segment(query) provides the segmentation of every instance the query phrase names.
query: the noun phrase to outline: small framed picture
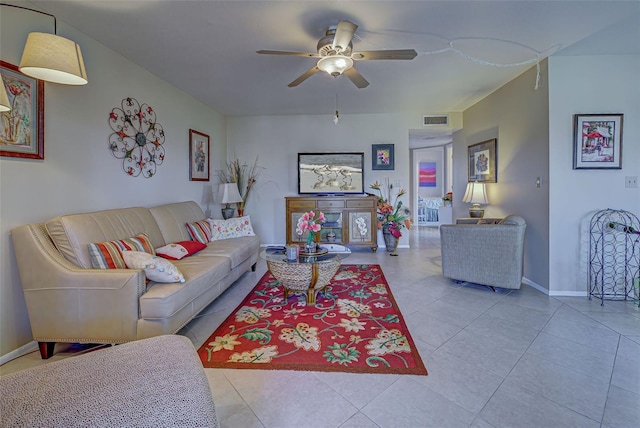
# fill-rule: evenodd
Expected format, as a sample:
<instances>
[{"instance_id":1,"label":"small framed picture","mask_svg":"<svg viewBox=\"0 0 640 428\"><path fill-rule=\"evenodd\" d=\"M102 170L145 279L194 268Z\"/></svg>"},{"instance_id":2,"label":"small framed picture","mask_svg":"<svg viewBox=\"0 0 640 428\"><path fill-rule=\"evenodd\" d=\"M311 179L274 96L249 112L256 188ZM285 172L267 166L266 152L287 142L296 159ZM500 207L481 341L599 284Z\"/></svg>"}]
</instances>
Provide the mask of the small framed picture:
<instances>
[{"instance_id":1,"label":"small framed picture","mask_svg":"<svg viewBox=\"0 0 640 428\"><path fill-rule=\"evenodd\" d=\"M394 170L394 144L372 144L372 170Z\"/></svg>"},{"instance_id":2,"label":"small framed picture","mask_svg":"<svg viewBox=\"0 0 640 428\"><path fill-rule=\"evenodd\" d=\"M189 169L190 181L210 181L210 140L209 136L203 133L190 129L189 132L189 140L190 148L189 153L190 165Z\"/></svg>"},{"instance_id":3,"label":"small framed picture","mask_svg":"<svg viewBox=\"0 0 640 428\"><path fill-rule=\"evenodd\" d=\"M574 118L573 169L621 169L623 114L575 114Z\"/></svg>"},{"instance_id":4,"label":"small framed picture","mask_svg":"<svg viewBox=\"0 0 640 428\"><path fill-rule=\"evenodd\" d=\"M44 82L22 74L15 65L0 60L0 76L7 94L11 110L0 113L0 156L37 159L44 159Z\"/></svg>"},{"instance_id":5,"label":"small framed picture","mask_svg":"<svg viewBox=\"0 0 640 428\"><path fill-rule=\"evenodd\" d=\"M497 183L497 139L492 139L468 146L468 182L472 182Z\"/></svg>"}]
</instances>

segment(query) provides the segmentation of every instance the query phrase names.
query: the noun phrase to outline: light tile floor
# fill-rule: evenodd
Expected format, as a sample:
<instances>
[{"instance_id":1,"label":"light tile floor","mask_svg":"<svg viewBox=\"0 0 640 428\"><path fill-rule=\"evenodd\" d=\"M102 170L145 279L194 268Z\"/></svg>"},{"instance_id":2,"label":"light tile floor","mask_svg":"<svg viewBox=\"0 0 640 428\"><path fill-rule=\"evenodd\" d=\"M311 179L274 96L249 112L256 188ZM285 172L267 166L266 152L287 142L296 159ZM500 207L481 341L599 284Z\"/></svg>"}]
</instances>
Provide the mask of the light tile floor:
<instances>
[{"instance_id":1,"label":"light tile floor","mask_svg":"<svg viewBox=\"0 0 640 428\"><path fill-rule=\"evenodd\" d=\"M549 297L525 285L518 291L499 290L495 293L484 287L466 283L460 285L441 277L439 235L436 228L416 228L410 232L411 249L400 249L398 258L383 252L355 251L344 263L380 264L428 370L429 376L383 375L286 371L206 369L222 427L244 427L546 427L636 427L640 420L640 310L630 302L605 302L604 306L585 297ZM256 272L247 273L235 284L179 333L190 338L197 349L240 302L267 269L261 260ZM1 369L3 374L43 363L36 352L7 363ZM75 353L56 350L56 354L49 362Z\"/></svg>"}]
</instances>

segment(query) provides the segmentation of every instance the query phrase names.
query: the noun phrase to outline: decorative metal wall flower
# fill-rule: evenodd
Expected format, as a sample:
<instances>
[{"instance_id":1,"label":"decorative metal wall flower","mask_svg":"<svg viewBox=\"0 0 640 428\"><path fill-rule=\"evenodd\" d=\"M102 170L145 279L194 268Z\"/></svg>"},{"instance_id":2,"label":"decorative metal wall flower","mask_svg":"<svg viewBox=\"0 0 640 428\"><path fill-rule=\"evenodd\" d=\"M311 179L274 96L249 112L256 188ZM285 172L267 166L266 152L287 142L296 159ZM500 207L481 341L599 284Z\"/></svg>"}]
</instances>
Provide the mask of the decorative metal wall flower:
<instances>
[{"instance_id":1,"label":"decorative metal wall flower","mask_svg":"<svg viewBox=\"0 0 640 428\"><path fill-rule=\"evenodd\" d=\"M114 132L109 137L109 148L115 157L123 160L123 170L132 177L136 177L141 174L146 178L150 178L155 175L157 166L163 163L165 156L165 151L163 146L165 135L162 126L156 122L156 115L154 110L147 104L140 105L136 99L129 97L122 100L121 108L114 107L109 116L109 124Z\"/></svg>"}]
</instances>

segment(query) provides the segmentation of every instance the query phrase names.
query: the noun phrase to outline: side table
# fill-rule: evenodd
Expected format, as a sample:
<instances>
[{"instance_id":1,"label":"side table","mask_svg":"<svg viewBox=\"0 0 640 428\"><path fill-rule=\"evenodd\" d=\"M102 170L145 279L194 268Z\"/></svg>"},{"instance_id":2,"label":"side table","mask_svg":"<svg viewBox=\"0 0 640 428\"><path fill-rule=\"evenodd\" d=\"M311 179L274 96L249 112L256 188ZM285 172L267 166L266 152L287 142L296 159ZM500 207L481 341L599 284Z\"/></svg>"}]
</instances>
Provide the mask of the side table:
<instances>
[{"instance_id":1,"label":"side table","mask_svg":"<svg viewBox=\"0 0 640 428\"><path fill-rule=\"evenodd\" d=\"M294 292L302 292L307 294L306 300L307 304L316 304L316 293L321 290L324 292L326 287L338 270L340 266L341 260L352 254L347 247L340 247L344 250L341 252L331 252L317 256L299 256L297 260L289 261L286 257L285 250L265 250L260 254L262 258L266 260L268 269L271 273L283 286L285 300L289 298L289 293Z\"/></svg>"}]
</instances>

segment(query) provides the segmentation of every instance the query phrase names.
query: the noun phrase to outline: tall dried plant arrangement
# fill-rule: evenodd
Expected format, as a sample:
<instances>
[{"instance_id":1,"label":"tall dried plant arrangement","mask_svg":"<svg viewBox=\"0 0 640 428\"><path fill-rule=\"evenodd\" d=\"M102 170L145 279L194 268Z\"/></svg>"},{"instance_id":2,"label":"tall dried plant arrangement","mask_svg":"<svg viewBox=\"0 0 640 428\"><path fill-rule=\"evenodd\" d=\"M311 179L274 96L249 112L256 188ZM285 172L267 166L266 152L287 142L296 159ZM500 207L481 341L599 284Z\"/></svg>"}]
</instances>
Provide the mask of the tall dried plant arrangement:
<instances>
[{"instance_id":1,"label":"tall dried plant arrangement","mask_svg":"<svg viewBox=\"0 0 640 428\"><path fill-rule=\"evenodd\" d=\"M237 158L226 163L226 169L220 170L218 172L218 176L221 183L237 183L238 189L243 201L238 203L238 210L244 210L245 205L258 177L260 168L258 165L258 155L251 166L245 163L241 164Z\"/></svg>"}]
</instances>

